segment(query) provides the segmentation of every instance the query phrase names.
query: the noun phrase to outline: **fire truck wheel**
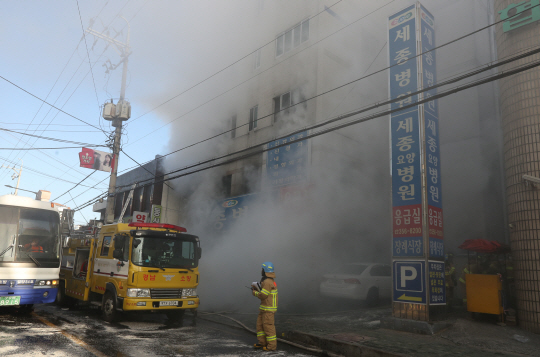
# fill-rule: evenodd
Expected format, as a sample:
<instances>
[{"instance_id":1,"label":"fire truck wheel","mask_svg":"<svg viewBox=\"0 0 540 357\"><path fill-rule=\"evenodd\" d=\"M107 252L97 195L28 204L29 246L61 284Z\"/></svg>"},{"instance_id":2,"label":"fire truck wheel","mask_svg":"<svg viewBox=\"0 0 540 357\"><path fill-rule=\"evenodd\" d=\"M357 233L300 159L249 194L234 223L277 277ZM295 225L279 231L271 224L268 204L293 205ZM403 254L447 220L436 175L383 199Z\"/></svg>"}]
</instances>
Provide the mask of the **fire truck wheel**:
<instances>
[{"instance_id":1,"label":"fire truck wheel","mask_svg":"<svg viewBox=\"0 0 540 357\"><path fill-rule=\"evenodd\" d=\"M61 281L57 291L57 293L55 303L60 306L68 307L72 307L76 304L76 300L70 297L65 294L65 283Z\"/></svg>"},{"instance_id":2,"label":"fire truck wheel","mask_svg":"<svg viewBox=\"0 0 540 357\"><path fill-rule=\"evenodd\" d=\"M177 323L182 321L183 319L185 310L176 310L174 311L170 311L166 312L167 319L172 322Z\"/></svg>"},{"instance_id":3,"label":"fire truck wheel","mask_svg":"<svg viewBox=\"0 0 540 357\"><path fill-rule=\"evenodd\" d=\"M103 319L108 322L113 322L116 318L117 314L116 307L116 299L115 299L113 294L109 291L107 291L104 296L102 306Z\"/></svg>"}]
</instances>

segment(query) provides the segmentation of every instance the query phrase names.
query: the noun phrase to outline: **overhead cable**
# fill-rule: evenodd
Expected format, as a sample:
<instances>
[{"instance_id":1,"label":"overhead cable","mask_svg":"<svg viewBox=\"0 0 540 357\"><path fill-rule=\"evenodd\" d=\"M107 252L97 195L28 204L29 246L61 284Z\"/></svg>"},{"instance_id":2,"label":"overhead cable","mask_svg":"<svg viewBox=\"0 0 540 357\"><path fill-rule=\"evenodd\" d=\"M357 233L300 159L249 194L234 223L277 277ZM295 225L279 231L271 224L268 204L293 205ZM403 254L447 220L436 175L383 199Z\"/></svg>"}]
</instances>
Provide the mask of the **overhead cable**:
<instances>
[{"instance_id":1,"label":"overhead cable","mask_svg":"<svg viewBox=\"0 0 540 357\"><path fill-rule=\"evenodd\" d=\"M290 140L286 143L276 145L271 148L263 148L255 151L253 147L236 152L228 155L236 154L248 150L252 150L252 152L218 163L185 173L171 176L160 181L139 185L143 187L148 185L162 183L182 177L186 176L241 160L272 150L302 141L353 125L389 115L396 112L402 112L433 100L445 97L465 90L474 87L526 71L540 66L540 60L508 70L502 71L495 75L491 75L486 78L477 80L434 95L430 97L399 108L387 110L380 112L342 124L313 133L307 135L300 139ZM191 165L175 172L185 170L213 161L220 159L216 158L199 163ZM339 116L340 120L356 115L366 109L364 109ZM84 204L78 209L82 209L94 203L93 201ZM121 185L116 188L126 187L130 185ZM98 200L107 196L100 195ZM173 173L169 172L164 174L164 176ZM431 87L424 89L430 91ZM304 130L309 130L312 128L304 128ZM285 138L288 136L283 136L278 139Z\"/></svg>"},{"instance_id":2,"label":"overhead cable","mask_svg":"<svg viewBox=\"0 0 540 357\"><path fill-rule=\"evenodd\" d=\"M53 141L67 143L76 144L86 146L86 145L91 146L96 146L94 147L101 146L106 146L104 145L99 145L84 143L66 140L62 139L46 137L38 135L31 134L25 133L3 128L0 128L0 131L4 131L14 133L16 134L29 136L38 138L40 139Z\"/></svg>"},{"instance_id":3,"label":"overhead cable","mask_svg":"<svg viewBox=\"0 0 540 357\"><path fill-rule=\"evenodd\" d=\"M58 200L58 199L71 191L75 188L77 187L83 182L97 171L98 170L93 170L93 171L74 186L65 192L54 199L54 200Z\"/></svg>"},{"instance_id":4,"label":"overhead cable","mask_svg":"<svg viewBox=\"0 0 540 357\"><path fill-rule=\"evenodd\" d=\"M394 64L344 84L294 104L288 107L277 111L257 119L258 120L273 116L277 113L287 110L295 106L302 104L351 84L373 76L377 74L388 70L398 65L399 64ZM482 31L507 20L507 19L504 20L500 20L474 31L438 46L424 52L420 53L415 56L409 57L405 62L405 60L399 63L402 64L416 58L444 47L466 38ZM197 107L172 120L151 132L137 139L130 144L131 145L150 135L177 120L209 103L210 102L236 88L257 76L272 68L273 66L253 77L222 93L205 102ZM237 129L249 125L249 123L245 123L229 130L219 133L208 138L187 146L176 151L177 152L207 141L236 130ZM524 10L513 15L509 19L521 15L522 13L540 5L536 5L526 10ZM321 41L332 35L330 35L325 38L302 50L303 51ZM371 14L370 13L357 20L358 21ZM381 8L378 8L372 12L373 13ZM300 51L291 57L296 55L302 51Z\"/></svg>"},{"instance_id":5,"label":"overhead cable","mask_svg":"<svg viewBox=\"0 0 540 357\"><path fill-rule=\"evenodd\" d=\"M230 64L226 66L220 70L209 76L195 84L178 94L172 97L136 118L132 119L130 123L126 124L126 126L130 124L144 116L152 112L196 87L207 81L213 77L226 70L236 64L252 55L263 48L275 42L275 38L270 41ZM308 21L316 17L325 12L344 0L338 0L338 1L316 14L308 18ZM392 0L392 2L396 0Z\"/></svg>"}]
</instances>

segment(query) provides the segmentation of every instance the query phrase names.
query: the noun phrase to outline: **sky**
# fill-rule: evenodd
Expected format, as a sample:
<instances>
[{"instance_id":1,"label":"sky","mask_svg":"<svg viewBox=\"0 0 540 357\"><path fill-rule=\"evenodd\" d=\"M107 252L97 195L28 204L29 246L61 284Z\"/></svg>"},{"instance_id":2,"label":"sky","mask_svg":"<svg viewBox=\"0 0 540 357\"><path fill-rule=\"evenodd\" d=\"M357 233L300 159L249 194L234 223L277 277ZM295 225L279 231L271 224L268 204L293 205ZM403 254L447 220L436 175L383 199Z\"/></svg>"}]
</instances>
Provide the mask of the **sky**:
<instances>
[{"instance_id":1,"label":"sky","mask_svg":"<svg viewBox=\"0 0 540 357\"><path fill-rule=\"evenodd\" d=\"M0 45L4 50L0 60L1 74L0 89L3 112L0 128L36 135L98 145L104 145L113 128L101 116L101 106L112 98L116 101L119 97L122 65L107 73L106 63L117 65L121 58L111 45L107 49L105 41L82 33L90 26L100 33L108 26L110 37L120 32L117 39L126 43L128 30L122 16L129 21L131 54L129 58L126 98L132 103L132 116L122 136L123 150L140 163L154 159L156 154L165 154L174 135L169 126L158 129L182 113L165 105L152 112L152 109L236 60L240 53L249 53L256 43L244 40L239 46L237 40L240 32L253 25L248 19L228 29L225 13L229 12L233 15L246 6L252 6L256 2L244 1L225 2L211 1L190 2L176 1L111 0L107 1L61 1L49 2L37 1L1 2L0 9L2 14ZM37 150L33 148L57 148L81 145L56 142L4 131L0 135L3 140L2 148L32 148L28 151L0 149L0 163L4 165L0 170L0 195L15 192L6 185L16 186L17 179L12 179L13 165L18 171L22 163L19 195L34 197L33 193L23 191L50 190L52 200L74 208L101 194L108 188L108 173L97 171L70 192L58 198L93 171L79 167L78 149ZM76 223L81 224L97 215L88 207L75 215ZM119 172L138 165L125 156L120 156ZM187 110L198 94L189 92L179 99L189 103L180 110ZM67 113L62 113L36 98L42 99ZM236 43L234 52L230 50L230 43ZM92 127L72 117L88 122ZM105 152L108 148L96 148ZM219 38L215 36L219 28ZM94 189L87 187L97 185Z\"/></svg>"}]
</instances>

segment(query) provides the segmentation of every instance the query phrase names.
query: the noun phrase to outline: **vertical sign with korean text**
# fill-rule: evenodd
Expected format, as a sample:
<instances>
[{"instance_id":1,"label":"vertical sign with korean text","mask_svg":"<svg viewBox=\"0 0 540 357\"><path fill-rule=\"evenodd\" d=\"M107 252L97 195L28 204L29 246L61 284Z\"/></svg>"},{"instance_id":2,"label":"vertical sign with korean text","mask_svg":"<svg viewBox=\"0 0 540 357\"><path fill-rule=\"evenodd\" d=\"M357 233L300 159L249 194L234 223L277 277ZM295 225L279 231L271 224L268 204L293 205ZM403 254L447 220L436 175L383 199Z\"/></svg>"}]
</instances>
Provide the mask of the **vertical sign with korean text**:
<instances>
[{"instance_id":1,"label":"vertical sign with korean text","mask_svg":"<svg viewBox=\"0 0 540 357\"><path fill-rule=\"evenodd\" d=\"M438 104L436 99L423 104L420 109L424 115L425 151L424 161L426 165L427 217L427 226L429 238L429 258L444 258L443 229L443 217L442 202L440 156L439 131L439 125ZM421 59L422 79L422 88L428 88L432 86L436 83L436 70L435 51L431 51L435 46L434 18L423 6L419 6L419 19L421 39L420 43L423 54ZM428 99L436 94L436 89L431 89L423 93L423 98Z\"/></svg>"},{"instance_id":2,"label":"vertical sign with korean text","mask_svg":"<svg viewBox=\"0 0 540 357\"><path fill-rule=\"evenodd\" d=\"M393 227L392 246L393 256L397 259L407 258L412 260L394 260L404 272L394 274L394 302L414 302L431 305L444 304L446 300L444 274L444 263L436 261L444 258L442 197L441 186L439 128L438 102L429 98L436 95L436 89L423 90L436 84L435 40L434 18L419 2L389 17L389 63L391 67L389 75L389 89L391 98L395 100L390 108L397 111L392 113L390 117L392 166L392 223ZM415 272L426 275L427 289L421 292L427 294L427 300L419 291L417 296L413 294L413 288L403 288L416 282ZM427 270L420 272L413 264L418 257L423 257ZM428 102L400 111L403 106L414 104L427 98ZM406 97L418 91L415 95Z\"/></svg>"},{"instance_id":3,"label":"vertical sign with korean text","mask_svg":"<svg viewBox=\"0 0 540 357\"><path fill-rule=\"evenodd\" d=\"M438 261L428 261L428 270L429 292L429 301L430 305L446 305L446 292L445 269L445 263Z\"/></svg>"},{"instance_id":4,"label":"vertical sign with korean text","mask_svg":"<svg viewBox=\"0 0 540 357\"><path fill-rule=\"evenodd\" d=\"M393 256L406 257L420 257L424 255L422 220L422 191L420 133L420 121L418 108L415 107L392 113L390 118L391 138L392 191L393 239L392 244ZM389 88L391 98L404 98L391 104L391 109L398 109L417 101L417 96L405 97L418 90L418 69L415 57L417 53L416 22L416 6L412 5L389 18L389 36L388 41L390 69Z\"/></svg>"},{"instance_id":5,"label":"vertical sign with korean text","mask_svg":"<svg viewBox=\"0 0 540 357\"><path fill-rule=\"evenodd\" d=\"M152 205L151 211L150 222L151 223L161 223L163 207L160 205Z\"/></svg>"},{"instance_id":6,"label":"vertical sign with korean text","mask_svg":"<svg viewBox=\"0 0 540 357\"><path fill-rule=\"evenodd\" d=\"M307 181L308 147L308 140L291 143L287 145L275 148L276 146L289 143L289 142L300 139L307 136L307 130L288 137L271 142L268 146L267 164L266 169L269 185L275 187L296 184Z\"/></svg>"}]
</instances>

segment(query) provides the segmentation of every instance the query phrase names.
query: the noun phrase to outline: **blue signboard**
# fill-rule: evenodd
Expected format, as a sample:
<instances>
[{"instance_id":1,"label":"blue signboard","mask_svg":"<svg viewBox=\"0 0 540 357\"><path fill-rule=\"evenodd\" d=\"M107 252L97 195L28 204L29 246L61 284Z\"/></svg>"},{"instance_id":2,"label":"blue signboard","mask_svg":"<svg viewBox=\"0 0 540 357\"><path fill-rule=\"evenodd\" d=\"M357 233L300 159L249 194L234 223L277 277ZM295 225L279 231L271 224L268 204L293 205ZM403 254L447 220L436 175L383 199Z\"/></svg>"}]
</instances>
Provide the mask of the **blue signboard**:
<instances>
[{"instance_id":1,"label":"blue signboard","mask_svg":"<svg viewBox=\"0 0 540 357\"><path fill-rule=\"evenodd\" d=\"M407 303L426 304L426 299L427 291L425 275L425 261L393 261L393 301L398 302Z\"/></svg>"},{"instance_id":2,"label":"blue signboard","mask_svg":"<svg viewBox=\"0 0 540 357\"><path fill-rule=\"evenodd\" d=\"M439 130L438 103L435 99L423 104L421 109L424 113L425 147L425 151L428 215L429 247L429 257L434 258L444 258L442 194L441 185L441 172ZM435 51L427 52L435 48L434 18L423 6L420 6L419 14L422 52L424 52L421 63L422 67L422 85L424 89L432 86L437 83L436 78L436 62ZM431 89L423 93L423 99L428 99L437 93L437 89Z\"/></svg>"},{"instance_id":3,"label":"blue signboard","mask_svg":"<svg viewBox=\"0 0 540 357\"><path fill-rule=\"evenodd\" d=\"M274 187L296 184L307 180L308 154L308 140L291 143L290 142L307 136L307 130L288 137L274 141L268 145L269 150L267 156L267 166L266 168L269 186ZM276 146L289 143L288 145L277 147Z\"/></svg>"},{"instance_id":4,"label":"blue signboard","mask_svg":"<svg viewBox=\"0 0 540 357\"><path fill-rule=\"evenodd\" d=\"M424 247L422 213L422 189L420 120L418 108L411 108L404 111L399 111L391 114L392 192L393 220L393 256L408 257L419 257L424 255ZM390 72L389 83L390 95L392 99L400 98L418 90L418 77L417 60L413 57L417 56L416 31L416 6L412 5L389 18L389 56ZM401 99L391 104L391 109L398 109L417 101L417 96Z\"/></svg>"},{"instance_id":5,"label":"blue signboard","mask_svg":"<svg viewBox=\"0 0 540 357\"><path fill-rule=\"evenodd\" d=\"M415 92L418 88L417 75L417 65L415 59L409 60L417 55L416 44L416 9L414 4L389 18L389 39L388 37L389 48L390 72L390 94L392 99ZM410 97L403 100L392 103L391 109L397 109L409 104L416 102L416 98Z\"/></svg>"},{"instance_id":6,"label":"blue signboard","mask_svg":"<svg viewBox=\"0 0 540 357\"><path fill-rule=\"evenodd\" d=\"M258 197L258 194L250 194L226 199L217 203L219 204L218 213L214 225L214 229L217 231L226 231L239 219L246 215L248 213L250 208Z\"/></svg>"},{"instance_id":7,"label":"blue signboard","mask_svg":"<svg viewBox=\"0 0 540 357\"><path fill-rule=\"evenodd\" d=\"M429 261L428 263L429 297L430 305L446 305L446 294L445 271L445 263L436 261Z\"/></svg>"}]
</instances>

